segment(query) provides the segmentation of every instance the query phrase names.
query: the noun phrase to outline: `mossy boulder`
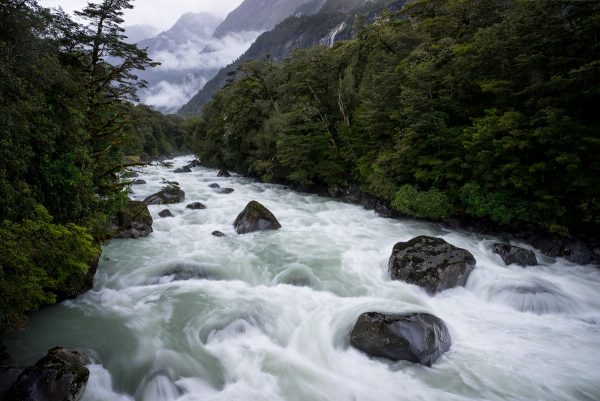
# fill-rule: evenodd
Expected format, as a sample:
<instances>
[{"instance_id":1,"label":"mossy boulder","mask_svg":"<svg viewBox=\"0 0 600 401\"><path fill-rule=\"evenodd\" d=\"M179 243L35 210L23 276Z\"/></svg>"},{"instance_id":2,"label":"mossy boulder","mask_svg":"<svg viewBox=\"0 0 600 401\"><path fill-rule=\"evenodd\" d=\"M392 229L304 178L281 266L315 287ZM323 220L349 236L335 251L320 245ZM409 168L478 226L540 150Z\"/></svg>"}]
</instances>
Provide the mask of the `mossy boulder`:
<instances>
[{"instance_id":1,"label":"mossy boulder","mask_svg":"<svg viewBox=\"0 0 600 401\"><path fill-rule=\"evenodd\" d=\"M269 230L276 230L282 227L274 215L265 207L257 201L251 201L242 212L238 215L233 224L235 229L238 234L244 234L256 231Z\"/></svg>"},{"instance_id":2,"label":"mossy boulder","mask_svg":"<svg viewBox=\"0 0 600 401\"><path fill-rule=\"evenodd\" d=\"M388 314L376 312L370 312L360 315L349 335L350 345L372 356L388 359L394 361L407 361L424 365L430 366L444 353L450 349L451 339L448 329L443 321L437 317L426 313L394 314Z\"/></svg>"},{"instance_id":3,"label":"mossy boulder","mask_svg":"<svg viewBox=\"0 0 600 401\"><path fill-rule=\"evenodd\" d=\"M8 399L15 401L77 401L82 398L87 384L90 372L84 365L91 363L90 359L84 354L78 351L58 347L50 350L46 356L41 359L34 365L25 369L19 376L17 380L8 393Z\"/></svg>"},{"instance_id":4,"label":"mossy boulder","mask_svg":"<svg viewBox=\"0 0 600 401\"><path fill-rule=\"evenodd\" d=\"M121 238L136 238L146 236L153 232L152 226L153 220L146 204L146 203L139 201L128 201L126 208L117 216L116 223L118 232L116 237Z\"/></svg>"},{"instance_id":5,"label":"mossy boulder","mask_svg":"<svg viewBox=\"0 0 600 401\"><path fill-rule=\"evenodd\" d=\"M164 188L160 191L146 198L144 202L149 205L154 205L171 204L183 202L185 199L185 192L179 188L180 187L174 184L169 184Z\"/></svg>"},{"instance_id":6,"label":"mossy boulder","mask_svg":"<svg viewBox=\"0 0 600 401\"><path fill-rule=\"evenodd\" d=\"M476 263L474 256L469 251L454 246L439 238L420 236L409 241L397 243L394 247L389 261L388 268L392 280L400 280L420 286L432 295L446 289L458 286L464 286Z\"/></svg>"}]
</instances>

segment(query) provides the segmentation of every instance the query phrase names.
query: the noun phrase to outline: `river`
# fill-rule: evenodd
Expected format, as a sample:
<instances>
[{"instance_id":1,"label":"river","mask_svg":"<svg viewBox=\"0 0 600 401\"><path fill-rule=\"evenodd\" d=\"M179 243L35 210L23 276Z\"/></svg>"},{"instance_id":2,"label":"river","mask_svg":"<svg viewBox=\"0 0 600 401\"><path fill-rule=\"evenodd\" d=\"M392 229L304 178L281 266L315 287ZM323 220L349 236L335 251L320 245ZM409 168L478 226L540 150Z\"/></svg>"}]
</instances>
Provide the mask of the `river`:
<instances>
[{"instance_id":1,"label":"river","mask_svg":"<svg viewBox=\"0 0 600 401\"><path fill-rule=\"evenodd\" d=\"M277 185L262 184L243 177L217 178L216 170L197 168L189 174L173 174L173 168L150 166L139 174L148 184L133 187L133 199L142 199L162 188L162 179L178 181L186 194L186 202L168 206L176 217L163 219L157 215L166 206L151 206L155 233L137 240L114 240L105 246L93 290L71 301L44 309L30 318L28 332L4 340L20 364L32 364L54 346L81 347L95 358L83 401L235 401L255 401L516 400L600 400L600 269L536 255L541 265L527 268L506 265L490 249L496 238L445 229L433 223L381 218L371 211L323 197L294 192ZM451 349L430 368L405 362L395 363L371 358L349 347L347 336L357 317L364 311L406 312L425 311L444 319L454 340ZM478 262L465 287L447 290L432 298L418 287L388 279L387 262L394 244L421 235L436 236L472 252ZM250 200L257 200L270 209L284 227L277 231L237 235L231 224ZM213 182L236 191L224 196L208 187ZM185 206L194 201L205 203L207 210L188 210ZM184 166L191 157L175 158L175 167ZM227 235L220 239L210 234L218 229Z\"/></svg>"}]
</instances>

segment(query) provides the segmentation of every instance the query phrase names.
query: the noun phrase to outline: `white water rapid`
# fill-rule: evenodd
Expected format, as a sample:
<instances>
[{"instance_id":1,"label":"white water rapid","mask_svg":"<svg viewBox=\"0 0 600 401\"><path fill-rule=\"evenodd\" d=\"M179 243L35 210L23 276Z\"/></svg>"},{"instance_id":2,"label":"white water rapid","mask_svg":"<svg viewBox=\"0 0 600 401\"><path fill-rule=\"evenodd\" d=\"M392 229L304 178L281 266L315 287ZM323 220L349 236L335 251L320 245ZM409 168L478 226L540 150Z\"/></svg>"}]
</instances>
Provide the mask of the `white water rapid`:
<instances>
[{"instance_id":1,"label":"white water rapid","mask_svg":"<svg viewBox=\"0 0 600 401\"><path fill-rule=\"evenodd\" d=\"M176 158L174 169L147 167L139 174L148 184L134 187L134 199L143 199L161 188L161 178L178 181L186 194L186 202L169 206L175 218L160 218L157 214L167 206L151 206L155 233L137 240L115 240L105 246L93 290L81 296L31 315L29 331L4 341L21 365L32 364L54 346L81 347L95 358L83 401L366 401L408 400L413 401L492 400L600 400L600 269L547 258L538 253L539 267L506 266L490 249L495 238L443 229L437 225L407 220L384 219L360 207L317 196L293 192L276 185L261 184L242 177L218 178L215 170L197 168L189 174L173 174L172 170L187 163L191 157ZM358 316L365 311L406 312L425 311L444 319L452 335L453 347L430 368L406 362L394 363L370 357L348 346L348 333ZM437 236L472 252L478 262L465 287L451 289L432 297L416 286L388 279L387 262L394 244L421 235ZM257 200L270 209L284 227L277 231L237 235L231 223L250 200ZM208 187L212 182L235 189L234 193L221 196ZM207 210L188 210L185 206L195 200L206 204ZM210 234L218 229L228 236L219 239Z\"/></svg>"}]
</instances>

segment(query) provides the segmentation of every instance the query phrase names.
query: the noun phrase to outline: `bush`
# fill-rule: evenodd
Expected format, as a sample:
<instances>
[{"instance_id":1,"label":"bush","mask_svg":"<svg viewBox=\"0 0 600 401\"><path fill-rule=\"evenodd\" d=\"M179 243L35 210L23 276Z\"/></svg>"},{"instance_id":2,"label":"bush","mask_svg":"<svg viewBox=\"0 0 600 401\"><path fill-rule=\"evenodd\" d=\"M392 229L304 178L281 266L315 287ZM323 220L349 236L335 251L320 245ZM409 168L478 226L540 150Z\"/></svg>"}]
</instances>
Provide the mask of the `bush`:
<instances>
[{"instance_id":1,"label":"bush","mask_svg":"<svg viewBox=\"0 0 600 401\"><path fill-rule=\"evenodd\" d=\"M435 220L443 220L447 218L451 215L453 209L449 199L446 195L434 188L424 192L416 190L412 185L403 185L396 193L391 205L393 209L405 215L419 218Z\"/></svg>"},{"instance_id":2,"label":"bush","mask_svg":"<svg viewBox=\"0 0 600 401\"><path fill-rule=\"evenodd\" d=\"M81 285L85 280L91 265L95 263L100 253L100 249L86 229L72 224L64 226L52 224L52 218L42 206L38 206L35 213L36 217L19 223L4 221L0 226L0 331L17 328L25 322L25 312L36 310L42 305L56 303L57 294L69 294L75 285Z\"/></svg>"}]
</instances>

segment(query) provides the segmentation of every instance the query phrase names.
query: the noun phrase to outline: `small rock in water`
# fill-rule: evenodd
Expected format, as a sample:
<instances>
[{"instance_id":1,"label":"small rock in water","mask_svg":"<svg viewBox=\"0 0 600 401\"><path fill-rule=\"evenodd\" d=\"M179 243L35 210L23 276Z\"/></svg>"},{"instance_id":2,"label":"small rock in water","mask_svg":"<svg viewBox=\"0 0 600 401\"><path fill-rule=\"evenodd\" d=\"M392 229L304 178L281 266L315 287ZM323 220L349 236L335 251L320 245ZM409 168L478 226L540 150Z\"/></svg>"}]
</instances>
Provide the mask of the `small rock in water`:
<instances>
[{"instance_id":1,"label":"small rock in water","mask_svg":"<svg viewBox=\"0 0 600 401\"><path fill-rule=\"evenodd\" d=\"M179 168L175 170L174 169L174 173L191 173L192 171L190 167L189 166L185 166L180 168Z\"/></svg>"},{"instance_id":2,"label":"small rock in water","mask_svg":"<svg viewBox=\"0 0 600 401\"><path fill-rule=\"evenodd\" d=\"M219 231L213 231L212 234L213 236L218 237L224 237L227 236L223 233Z\"/></svg>"},{"instance_id":3,"label":"small rock in water","mask_svg":"<svg viewBox=\"0 0 600 401\"><path fill-rule=\"evenodd\" d=\"M430 366L444 353L450 349L451 341L449 332L444 322L435 316L424 313L400 314L387 314L375 312L370 312L361 314L351 331L349 338L352 346L372 356L398 361L403 360Z\"/></svg>"},{"instance_id":4,"label":"small rock in water","mask_svg":"<svg viewBox=\"0 0 600 401\"><path fill-rule=\"evenodd\" d=\"M231 177L231 175L227 170L223 169L221 169L218 173L217 177Z\"/></svg>"},{"instance_id":5,"label":"small rock in water","mask_svg":"<svg viewBox=\"0 0 600 401\"><path fill-rule=\"evenodd\" d=\"M160 212L159 211L159 216L163 218L171 217L175 217L169 209L165 209Z\"/></svg>"},{"instance_id":6,"label":"small rock in water","mask_svg":"<svg viewBox=\"0 0 600 401\"><path fill-rule=\"evenodd\" d=\"M505 243L495 243L492 249L495 254L498 254L507 265L514 264L524 267L538 265L537 260L534 252L530 250L520 247Z\"/></svg>"},{"instance_id":7,"label":"small rock in water","mask_svg":"<svg viewBox=\"0 0 600 401\"><path fill-rule=\"evenodd\" d=\"M213 183L209 185L209 188L211 188L215 189L220 188L220 185L216 183Z\"/></svg>"},{"instance_id":8,"label":"small rock in water","mask_svg":"<svg viewBox=\"0 0 600 401\"><path fill-rule=\"evenodd\" d=\"M160 191L146 198L144 201L146 204L151 205L170 204L182 202L185 200L185 192L178 187L178 185L170 184L164 188Z\"/></svg>"},{"instance_id":9,"label":"small rock in water","mask_svg":"<svg viewBox=\"0 0 600 401\"><path fill-rule=\"evenodd\" d=\"M230 188L217 188L213 191L219 194L230 194L234 192L234 189Z\"/></svg>"},{"instance_id":10,"label":"small rock in water","mask_svg":"<svg viewBox=\"0 0 600 401\"><path fill-rule=\"evenodd\" d=\"M468 251L454 246L439 238L420 236L409 241L397 243L394 247L388 265L388 270L393 280L400 280L423 287L428 293L432 295L446 289L458 286L464 286L469 275L475 267L476 261L472 254Z\"/></svg>"},{"instance_id":11,"label":"small rock in water","mask_svg":"<svg viewBox=\"0 0 600 401\"><path fill-rule=\"evenodd\" d=\"M241 213L237 217L233 224L238 234L244 234L256 231L265 230L276 230L282 227L274 215L265 207L257 201L251 201Z\"/></svg>"},{"instance_id":12,"label":"small rock in water","mask_svg":"<svg viewBox=\"0 0 600 401\"><path fill-rule=\"evenodd\" d=\"M121 178L126 179L139 177L139 173L132 171L126 171L121 174Z\"/></svg>"},{"instance_id":13,"label":"small rock in water","mask_svg":"<svg viewBox=\"0 0 600 401\"><path fill-rule=\"evenodd\" d=\"M194 167L201 167L202 165L200 161L196 159L194 160L193 160L187 165L193 168Z\"/></svg>"},{"instance_id":14,"label":"small rock in water","mask_svg":"<svg viewBox=\"0 0 600 401\"><path fill-rule=\"evenodd\" d=\"M83 395L91 372L84 366L92 362L86 355L76 350L58 347L49 350L48 354L34 365L25 369L18 378L16 382L9 391L9 399L17 401L79 401Z\"/></svg>"},{"instance_id":15,"label":"small rock in water","mask_svg":"<svg viewBox=\"0 0 600 401\"><path fill-rule=\"evenodd\" d=\"M199 202L195 202L186 206L186 208L194 210L199 210L206 209L206 206Z\"/></svg>"},{"instance_id":16,"label":"small rock in water","mask_svg":"<svg viewBox=\"0 0 600 401\"><path fill-rule=\"evenodd\" d=\"M142 179L138 179L134 181L133 180L132 185L143 185L148 183L144 180Z\"/></svg>"}]
</instances>

